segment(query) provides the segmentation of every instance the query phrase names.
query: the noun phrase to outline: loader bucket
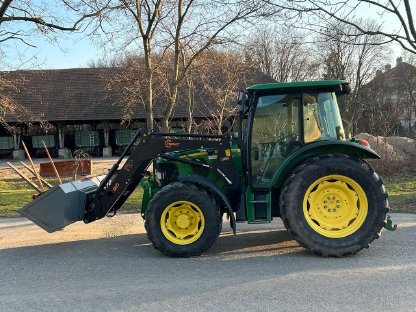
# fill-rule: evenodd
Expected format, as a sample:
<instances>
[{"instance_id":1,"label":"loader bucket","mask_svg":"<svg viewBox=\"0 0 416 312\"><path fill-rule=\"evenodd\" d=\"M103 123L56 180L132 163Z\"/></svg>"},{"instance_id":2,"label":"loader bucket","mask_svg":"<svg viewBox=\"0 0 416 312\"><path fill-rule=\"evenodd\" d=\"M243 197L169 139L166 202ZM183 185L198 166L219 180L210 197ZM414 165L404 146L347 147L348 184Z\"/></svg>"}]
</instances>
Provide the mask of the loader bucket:
<instances>
[{"instance_id":1,"label":"loader bucket","mask_svg":"<svg viewBox=\"0 0 416 312\"><path fill-rule=\"evenodd\" d=\"M18 213L27 218L45 230L50 233L57 231L74 222L83 220L87 201L87 195L95 192L99 184L102 177L79 181L70 182L55 186L50 190L46 191L36 198L30 203L18 210Z\"/></svg>"}]
</instances>

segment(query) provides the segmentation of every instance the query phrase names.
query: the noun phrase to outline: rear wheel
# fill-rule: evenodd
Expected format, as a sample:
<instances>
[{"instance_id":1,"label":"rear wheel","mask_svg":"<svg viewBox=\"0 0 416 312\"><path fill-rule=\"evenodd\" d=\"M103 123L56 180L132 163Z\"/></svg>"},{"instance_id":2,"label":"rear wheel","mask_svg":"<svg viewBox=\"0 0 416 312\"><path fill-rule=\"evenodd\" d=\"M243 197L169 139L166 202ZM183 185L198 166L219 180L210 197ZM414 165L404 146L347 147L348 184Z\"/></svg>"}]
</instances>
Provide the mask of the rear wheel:
<instances>
[{"instance_id":1,"label":"rear wheel","mask_svg":"<svg viewBox=\"0 0 416 312\"><path fill-rule=\"evenodd\" d=\"M372 241L380 236L381 230L385 223L388 207L387 194L381 180L368 164L358 158L341 155L325 155L310 160L306 163L298 167L285 183L280 198L281 215L287 229L303 246L315 252L325 256L341 256L354 253L369 246Z\"/></svg>"},{"instance_id":2,"label":"rear wheel","mask_svg":"<svg viewBox=\"0 0 416 312\"><path fill-rule=\"evenodd\" d=\"M166 255L182 257L196 256L200 255L207 250L213 245L220 233L222 221L220 215L220 210L216 203L215 199L208 194L205 190L201 189L194 185L176 182L166 186L157 193L150 202L145 215L145 226L148 236L154 247Z\"/></svg>"}]
</instances>

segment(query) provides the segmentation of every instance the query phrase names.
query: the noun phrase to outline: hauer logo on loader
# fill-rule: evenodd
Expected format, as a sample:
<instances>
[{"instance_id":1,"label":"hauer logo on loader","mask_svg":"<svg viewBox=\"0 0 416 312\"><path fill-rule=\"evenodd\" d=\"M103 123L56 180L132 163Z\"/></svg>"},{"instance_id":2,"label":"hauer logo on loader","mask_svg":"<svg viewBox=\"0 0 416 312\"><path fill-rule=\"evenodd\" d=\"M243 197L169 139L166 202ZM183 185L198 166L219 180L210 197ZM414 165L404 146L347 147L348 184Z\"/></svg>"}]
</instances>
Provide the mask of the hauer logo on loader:
<instances>
[{"instance_id":1,"label":"hauer logo on loader","mask_svg":"<svg viewBox=\"0 0 416 312\"><path fill-rule=\"evenodd\" d=\"M166 140L164 144L165 146L165 147L169 148L172 147L176 147L180 146L180 143L178 142L173 142L170 140Z\"/></svg>"}]
</instances>

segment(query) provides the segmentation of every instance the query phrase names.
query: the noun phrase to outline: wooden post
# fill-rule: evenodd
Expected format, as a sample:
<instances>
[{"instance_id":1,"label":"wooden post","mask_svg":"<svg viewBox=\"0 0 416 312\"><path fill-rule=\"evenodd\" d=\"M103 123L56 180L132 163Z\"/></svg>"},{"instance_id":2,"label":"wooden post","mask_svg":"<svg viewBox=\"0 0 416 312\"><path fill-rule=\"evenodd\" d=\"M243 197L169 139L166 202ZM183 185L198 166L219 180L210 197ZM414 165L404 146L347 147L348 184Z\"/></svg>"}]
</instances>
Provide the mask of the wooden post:
<instances>
[{"instance_id":1,"label":"wooden post","mask_svg":"<svg viewBox=\"0 0 416 312\"><path fill-rule=\"evenodd\" d=\"M54 170L56 176L58 180L59 184L62 184L62 181L58 172L54 163L50 154L44 141L42 141L46 152L49 159Z\"/></svg>"},{"instance_id":2,"label":"wooden post","mask_svg":"<svg viewBox=\"0 0 416 312\"><path fill-rule=\"evenodd\" d=\"M22 161L19 162L31 173L34 174L33 169L31 168L26 164ZM52 185L45 180L40 176L40 178L45 185L46 185L50 188L51 188L54 186Z\"/></svg>"},{"instance_id":3,"label":"wooden post","mask_svg":"<svg viewBox=\"0 0 416 312\"><path fill-rule=\"evenodd\" d=\"M35 184L27 177L17 168L9 162L6 163L9 165L10 169L11 168L20 176L33 188L40 193L41 193L41 191L36 184Z\"/></svg>"},{"instance_id":4,"label":"wooden post","mask_svg":"<svg viewBox=\"0 0 416 312\"><path fill-rule=\"evenodd\" d=\"M22 143L22 144L24 148L26 154L30 162L36 178L38 182L40 189L43 192L45 192L45 190L42 183L40 179L40 177L37 172L31 157L28 151L24 142L23 140Z\"/></svg>"}]
</instances>

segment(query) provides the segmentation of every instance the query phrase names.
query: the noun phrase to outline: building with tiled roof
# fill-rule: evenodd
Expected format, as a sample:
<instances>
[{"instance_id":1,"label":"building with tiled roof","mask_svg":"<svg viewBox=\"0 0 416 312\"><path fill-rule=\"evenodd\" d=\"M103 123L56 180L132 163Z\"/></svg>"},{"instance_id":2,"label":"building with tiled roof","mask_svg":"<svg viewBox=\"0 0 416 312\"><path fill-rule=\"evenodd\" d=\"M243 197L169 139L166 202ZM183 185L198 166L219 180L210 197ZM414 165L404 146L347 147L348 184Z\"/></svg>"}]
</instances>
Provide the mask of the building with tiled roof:
<instances>
[{"instance_id":1,"label":"building with tiled roof","mask_svg":"<svg viewBox=\"0 0 416 312\"><path fill-rule=\"evenodd\" d=\"M14 86L11 90L0 89L0 95L7 94L19 105L27 109L30 113L21 115L17 117L6 112L4 118L7 123L17 129L14 134L16 143L18 135L29 136L45 134L39 127L27 127L28 122L46 121L54 127L48 129L47 133L58 137L56 145L61 149L67 147L70 140L65 143L65 135L82 130L99 131L104 132L105 146L111 145L111 136L109 132L124 128L121 124L123 119L123 97L115 91L109 91L108 84L112 77L122 72L123 68L115 67L113 68L89 68L46 70L35 70L0 72L2 78L12 82ZM201 89L196 88L194 96L195 100L193 114L193 118L198 119L209 118L211 113L207 107L207 103L210 99ZM146 117L144 107L138 104L132 107L130 118L132 128L144 127ZM187 107L180 99L172 114L172 124L175 125L175 121L182 121L188 117ZM245 79L245 87L249 84L274 81L272 79L256 70L251 70L249 79ZM154 117L156 122L161 119L165 106L163 99L156 97L154 101ZM9 130L0 127L0 137L10 136Z\"/></svg>"}]
</instances>

